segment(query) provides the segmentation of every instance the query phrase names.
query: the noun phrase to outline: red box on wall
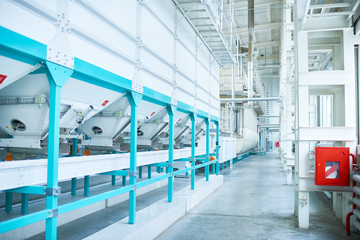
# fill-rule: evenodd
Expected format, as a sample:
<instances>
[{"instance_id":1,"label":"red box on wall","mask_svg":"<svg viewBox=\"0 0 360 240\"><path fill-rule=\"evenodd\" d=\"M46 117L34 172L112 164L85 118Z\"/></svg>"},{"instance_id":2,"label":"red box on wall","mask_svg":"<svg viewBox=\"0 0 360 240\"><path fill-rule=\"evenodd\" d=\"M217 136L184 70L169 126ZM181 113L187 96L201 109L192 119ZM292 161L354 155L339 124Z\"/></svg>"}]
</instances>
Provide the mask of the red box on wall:
<instances>
[{"instance_id":1,"label":"red box on wall","mask_svg":"<svg viewBox=\"0 0 360 240\"><path fill-rule=\"evenodd\" d=\"M348 147L315 147L315 185L340 186L350 186L350 155Z\"/></svg>"}]
</instances>

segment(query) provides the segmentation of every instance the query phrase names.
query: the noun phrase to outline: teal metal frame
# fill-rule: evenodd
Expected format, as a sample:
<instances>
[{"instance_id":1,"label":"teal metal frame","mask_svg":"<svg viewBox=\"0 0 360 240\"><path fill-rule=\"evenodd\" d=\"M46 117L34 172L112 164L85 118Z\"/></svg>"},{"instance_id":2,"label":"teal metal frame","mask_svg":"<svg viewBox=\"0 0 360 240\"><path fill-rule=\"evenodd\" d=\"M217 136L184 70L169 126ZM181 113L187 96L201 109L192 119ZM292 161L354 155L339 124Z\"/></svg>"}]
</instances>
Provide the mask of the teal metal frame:
<instances>
[{"instance_id":1,"label":"teal metal frame","mask_svg":"<svg viewBox=\"0 0 360 240\"><path fill-rule=\"evenodd\" d=\"M172 106L170 97L146 87L143 88L143 93L141 94L132 90L132 84L130 80L77 58L74 59L74 69L70 69L46 60L47 46L43 44L6 28L0 26L0 55L31 65L44 64L50 87L48 151L47 182L46 188L39 186L29 186L16 189L10 189L6 191L6 201L5 212L12 212L12 198L13 192L22 192L22 207L21 212L26 215L0 222L0 234L40 221L46 220L46 239L57 239L57 216L124 193L129 193L129 223L133 225L136 221L136 189L140 188L164 179L168 178L168 201L173 202L173 180L175 175L191 172L191 189L195 189L195 170L205 167L206 180L209 180L209 164L216 164L216 175L219 175L219 164L218 160L219 152L219 119L215 116L209 116L207 112L200 110L194 112L194 108L181 101L177 101L177 106ZM130 168L127 175L121 170L102 174L108 174L112 176L112 185L116 180L116 176L122 176L122 183L123 187L89 197L89 176L85 176L84 191L86 198L58 206L58 197L59 193L58 178L59 144L60 112L61 88L70 77L108 89L122 93L126 93L131 107ZM136 183L137 131L137 111L140 101L146 101L166 107L169 115L169 155L167 169L167 173L151 179L151 166L148 166L148 180ZM174 115L177 110L190 115L192 130L191 167L173 172L174 144ZM196 117L205 119L206 125L206 154L204 163L195 165L195 133L196 129L195 122ZM46 194L46 209L33 213L28 214L28 194ZM216 159L210 163L209 140L209 122L214 122L216 126ZM71 195L76 196L76 178L71 179ZM73 141L73 155L77 155L77 142ZM130 181L130 185L126 186L126 178L128 174Z\"/></svg>"}]
</instances>

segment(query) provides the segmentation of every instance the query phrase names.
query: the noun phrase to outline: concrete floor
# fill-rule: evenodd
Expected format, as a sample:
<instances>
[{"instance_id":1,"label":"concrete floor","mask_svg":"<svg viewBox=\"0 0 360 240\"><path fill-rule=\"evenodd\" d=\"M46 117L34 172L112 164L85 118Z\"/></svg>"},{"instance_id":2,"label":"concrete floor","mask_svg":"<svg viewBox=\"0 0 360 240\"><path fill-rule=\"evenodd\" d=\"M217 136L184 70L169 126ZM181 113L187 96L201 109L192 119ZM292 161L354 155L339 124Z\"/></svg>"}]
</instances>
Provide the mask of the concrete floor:
<instances>
[{"instance_id":1,"label":"concrete floor","mask_svg":"<svg viewBox=\"0 0 360 240\"><path fill-rule=\"evenodd\" d=\"M350 237L345 234L345 229L340 220L336 219L331 210L332 202L321 192L310 194L310 228L306 230L297 228L297 220L294 214L294 187L285 185L285 174L278 154L269 154L267 155L253 155L235 164L231 173L227 168L222 172L225 176L223 185L219 189L158 237L157 240L182 239L204 239L208 240L215 239L282 239L328 239L359 239L359 235Z\"/></svg>"}]
</instances>

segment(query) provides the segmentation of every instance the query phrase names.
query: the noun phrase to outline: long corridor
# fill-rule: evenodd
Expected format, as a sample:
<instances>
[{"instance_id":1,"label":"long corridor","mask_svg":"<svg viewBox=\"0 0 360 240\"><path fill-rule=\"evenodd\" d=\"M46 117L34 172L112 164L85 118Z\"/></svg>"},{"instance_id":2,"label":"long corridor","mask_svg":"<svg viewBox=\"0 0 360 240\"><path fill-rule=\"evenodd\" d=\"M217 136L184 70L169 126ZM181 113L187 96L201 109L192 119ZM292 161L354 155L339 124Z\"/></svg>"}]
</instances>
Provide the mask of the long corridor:
<instances>
[{"instance_id":1,"label":"long corridor","mask_svg":"<svg viewBox=\"0 0 360 240\"><path fill-rule=\"evenodd\" d=\"M332 201L328 199L323 193L319 192L310 193L310 228L306 230L297 228L296 218L294 214L294 187L285 185L285 174L278 154L270 154L266 155L253 155L233 165L233 170L226 169L221 172L224 176L224 184L219 189L158 237L158 240L179 239L279 239L335 239L355 239L359 236L348 237L345 233L345 229L340 220L336 219L331 210Z\"/></svg>"}]
</instances>

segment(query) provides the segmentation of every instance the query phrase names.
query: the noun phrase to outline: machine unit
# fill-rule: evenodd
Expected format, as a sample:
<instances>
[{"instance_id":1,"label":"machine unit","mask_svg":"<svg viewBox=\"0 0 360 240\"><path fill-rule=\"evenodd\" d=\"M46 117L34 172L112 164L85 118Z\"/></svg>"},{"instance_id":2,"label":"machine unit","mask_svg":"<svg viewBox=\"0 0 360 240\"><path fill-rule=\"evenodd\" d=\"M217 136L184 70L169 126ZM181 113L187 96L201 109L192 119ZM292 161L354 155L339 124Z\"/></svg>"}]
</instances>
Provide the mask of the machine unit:
<instances>
[{"instance_id":1,"label":"machine unit","mask_svg":"<svg viewBox=\"0 0 360 240\"><path fill-rule=\"evenodd\" d=\"M348 147L315 147L315 185L340 186L350 186L350 155Z\"/></svg>"}]
</instances>

